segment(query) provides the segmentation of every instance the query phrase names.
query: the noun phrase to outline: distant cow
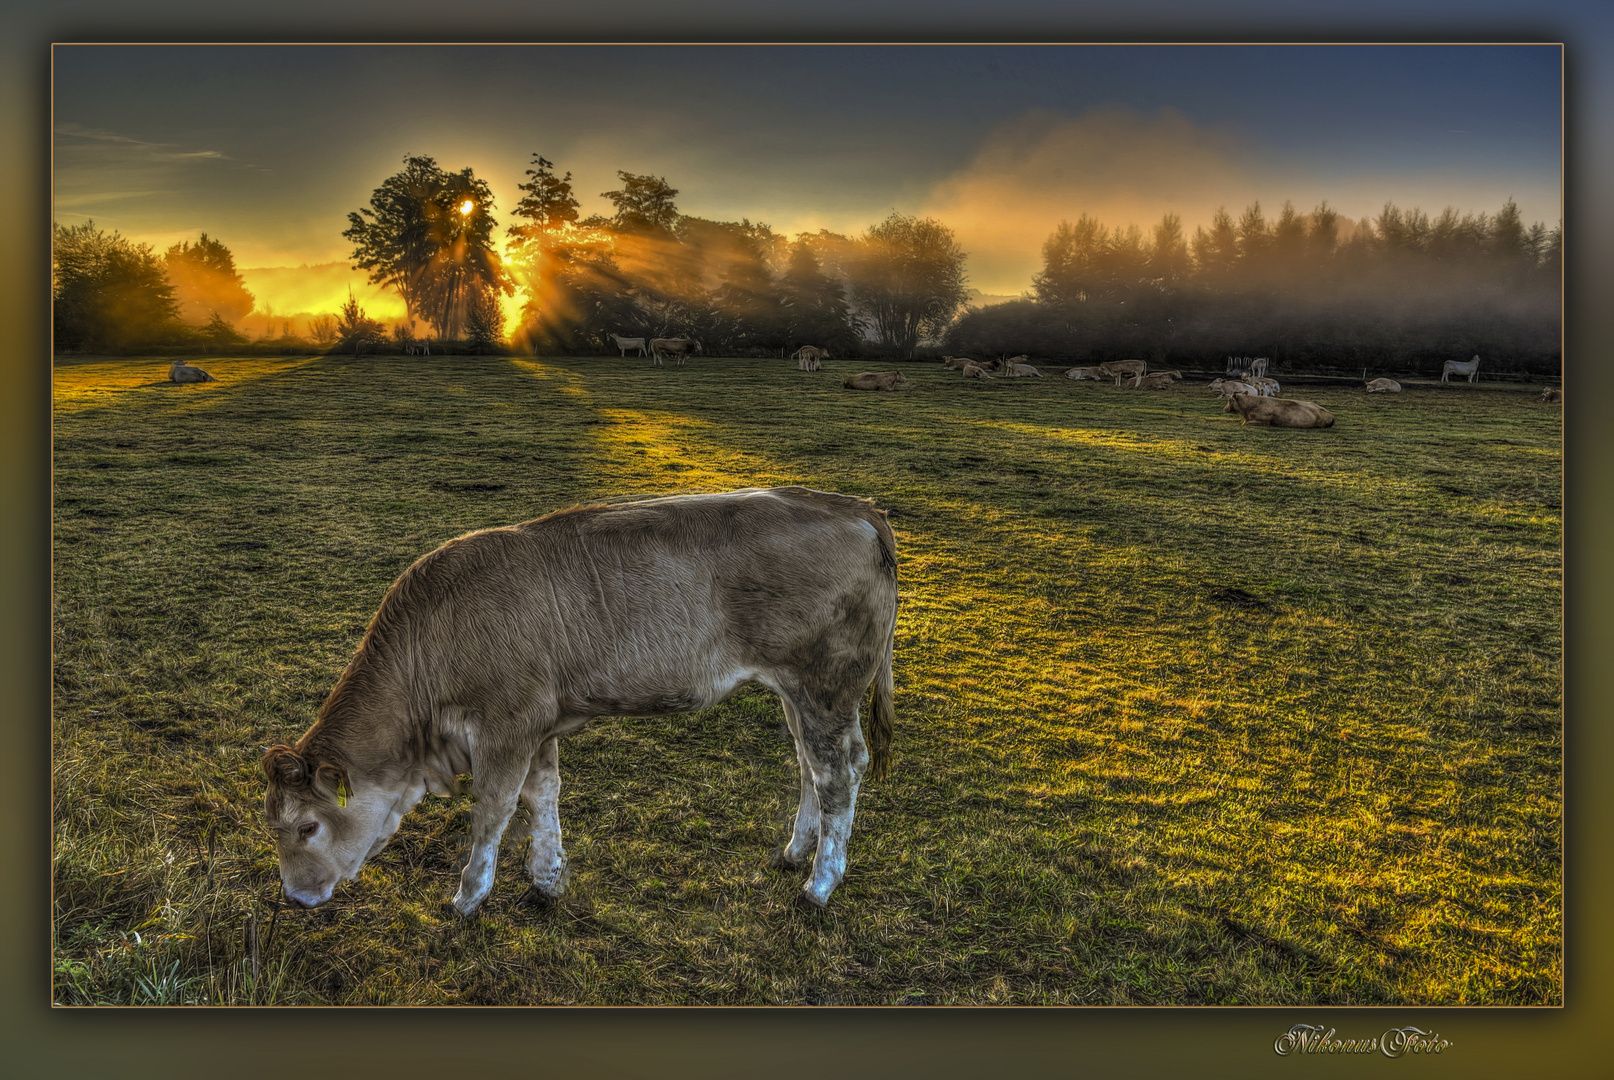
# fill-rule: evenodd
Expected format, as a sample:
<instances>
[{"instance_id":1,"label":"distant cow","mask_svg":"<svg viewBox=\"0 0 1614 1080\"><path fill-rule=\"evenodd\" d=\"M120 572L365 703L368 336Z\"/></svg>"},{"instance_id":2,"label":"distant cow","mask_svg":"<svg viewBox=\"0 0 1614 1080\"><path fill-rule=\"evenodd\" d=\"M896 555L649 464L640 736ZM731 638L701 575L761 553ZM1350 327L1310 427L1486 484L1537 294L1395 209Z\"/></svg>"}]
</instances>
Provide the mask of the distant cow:
<instances>
[{"instance_id":1,"label":"distant cow","mask_svg":"<svg viewBox=\"0 0 1614 1080\"><path fill-rule=\"evenodd\" d=\"M1115 378L1115 385L1120 386L1124 377L1141 375L1147 372L1147 363L1143 360L1133 359L1101 364L1098 368L1103 375Z\"/></svg>"},{"instance_id":2,"label":"distant cow","mask_svg":"<svg viewBox=\"0 0 1614 1080\"><path fill-rule=\"evenodd\" d=\"M796 359L801 370L820 370L821 364L815 363L829 357L827 349L811 345L803 345L792 355L791 359ZM816 366L808 367L801 366L802 362L809 361L814 361Z\"/></svg>"},{"instance_id":3,"label":"distant cow","mask_svg":"<svg viewBox=\"0 0 1614 1080\"><path fill-rule=\"evenodd\" d=\"M612 340L621 351L621 357L625 357L627 349L636 349L641 356L646 355L646 339L642 337L624 337L613 333L609 335Z\"/></svg>"},{"instance_id":4,"label":"distant cow","mask_svg":"<svg viewBox=\"0 0 1614 1080\"><path fill-rule=\"evenodd\" d=\"M1397 381L1384 377L1380 377L1366 383L1365 389L1367 393L1401 393L1403 388Z\"/></svg>"},{"instance_id":5,"label":"distant cow","mask_svg":"<svg viewBox=\"0 0 1614 1080\"><path fill-rule=\"evenodd\" d=\"M823 368L821 359L814 355L801 355L798 361L798 369L804 371L819 371Z\"/></svg>"},{"instance_id":6,"label":"distant cow","mask_svg":"<svg viewBox=\"0 0 1614 1080\"><path fill-rule=\"evenodd\" d=\"M1025 355L1017 358L1012 358L1005 362L1005 373L1010 377L1042 377L1040 371L1035 367L1019 361L1026 360Z\"/></svg>"},{"instance_id":7,"label":"distant cow","mask_svg":"<svg viewBox=\"0 0 1614 1080\"><path fill-rule=\"evenodd\" d=\"M1152 374L1141 374L1135 377L1131 384L1133 388L1154 389L1163 389L1172 385L1173 381L1167 373L1156 373Z\"/></svg>"},{"instance_id":8,"label":"distant cow","mask_svg":"<svg viewBox=\"0 0 1614 1080\"><path fill-rule=\"evenodd\" d=\"M965 365L975 362L968 358L943 355L943 362L945 368L952 370L961 370Z\"/></svg>"},{"instance_id":9,"label":"distant cow","mask_svg":"<svg viewBox=\"0 0 1614 1080\"><path fill-rule=\"evenodd\" d=\"M190 383L217 382L216 378L202 368L189 365L182 361L175 361L170 368L169 376L170 380L176 383Z\"/></svg>"},{"instance_id":10,"label":"distant cow","mask_svg":"<svg viewBox=\"0 0 1614 1080\"><path fill-rule=\"evenodd\" d=\"M473 773L469 852L452 905L461 916L475 912L493 886L500 841L521 800L528 808L526 865L534 893L553 900L563 891L566 863L559 822L558 739L598 716L664 716L708 709L749 683L778 693L799 761L801 797L790 841L771 860L781 868L813 863L803 898L822 907L844 876L859 781L884 775L893 733L893 637L898 606L896 544L884 513L867 500L793 487L671 497L562 511L533 521L469 533L420 558L390 587L350 662L296 746L273 745L261 761L267 780L264 809L287 899L301 907L318 907L380 850L427 791L450 794L460 773ZM859 723L859 700L874 686L867 743Z\"/></svg>"},{"instance_id":11,"label":"distant cow","mask_svg":"<svg viewBox=\"0 0 1614 1080\"><path fill-rule=\"evenodd\" d=\"M673 339L659 338L652 339L649 344L651 354L655 365L664 366L663 357L677 356L677 366L682 366L689 355L701 351L701 343L693 338L682 337Z\"/></svg>"},{"instance_id":12,"label":"distant cow","mask_svg":"<svg viewBox=\"0 0 1614 1080\"><path fill-rule=\"evenodd\" d=\"M893 391L907 385L907 380L899 371L888 372L863 372L848 376L843 381L843 388L866 390L880 390Z\"/></svg>"},{"instance_id":13,"label":"distant cow","mask_svg":"<svg viewBox=\"0 0 1614 1080\"><path fill-rule=\"evenodd\" d=\"M1270 363L1270 359L1265 357L1258 357L1248 362L1245 374L1259 378L1266 377L1268 369Z\"/></svg>"},{"instance_id":14,"label":"distant cow","mask_svg":"<svg viewBox=\"0 0 1614 1080\"><path fill-rule=\"evenodd\" d=\"M1549 386L1543 388L1542 396L1542 400L1547 403L1557 403L1561 404L1563 400L1562 389Z\"/></svg>"},{"instance_id":15,"label":"distant cow","mask_svg":"<svg viewBox=\"0 0 1614 1080\"><path fill-rule=\"evenodd\" d=\"M1444 363L1440 382L1447 383L1450 375L1455 374L1462 376L1466 375L1468 383L1473 384L1476 380L1480 357L1476 354L1470 362L1459 362L1451 359Z\"/></svg>"},{"instance_id":16,"label":"distant cow","mask_svg":"<svg viewBox=\"0 0 1614 1080\"><path fill-rule=\"evenodd\" d=\"M1090 367L1076 367L1067 370L1065 374L1067 378L1079 381L1088 380L1099 381L1105 377L1100 367L1088 366Z\"/></svg>"},{"instance_id":17,"label":"distant cow","mask_svg":"<svg viewBox=\"0 0 1614 1080\"><path fill-rule=\"evenodd\" d=\"M1244 425L1268 426L1298 428L1329 428L1335 423L1333 415L1315 403L1293 399L1266 398L1246 393L1236 393L1229 400L1229 405L1242 416Z\"/></svg>"},{"instance_id":18,"label":"distant cow","mask_svg":"<svg viewBox=\"0 0 1614 1080\"><path fill-rule=\"evenodd\" d=\"M1243 382L1218 378L1208 383L1208 388L1221 396L1229 398L1235 394L1244 393L1260 396L1258 390L1253 386Z\"/></svg>"},{"instance_id":19,"label":"distant cow","mask_svg":"<svg viewBox=\"0 0 1614 1080\"><path fill-rule=\"evenodd\" d=\"M1280 385L1276 380L1252 375L1246 375L1243 381L1248 385L1254 387L1258 394L1267 397L1276 397L1280 389Z\"/></svg>"},{"instance_id":20,"label":"distant cow","mask_svg":"<svg viewBox=\"0 0 1614 1080\"><path fill-rule=\"evenodd\" d=\"M967 362L961 370L962 375L966 378L974 378L984 380L989 380L993 377L988 374L985 368L973 362Z\"/></svg>"}]
</instances>

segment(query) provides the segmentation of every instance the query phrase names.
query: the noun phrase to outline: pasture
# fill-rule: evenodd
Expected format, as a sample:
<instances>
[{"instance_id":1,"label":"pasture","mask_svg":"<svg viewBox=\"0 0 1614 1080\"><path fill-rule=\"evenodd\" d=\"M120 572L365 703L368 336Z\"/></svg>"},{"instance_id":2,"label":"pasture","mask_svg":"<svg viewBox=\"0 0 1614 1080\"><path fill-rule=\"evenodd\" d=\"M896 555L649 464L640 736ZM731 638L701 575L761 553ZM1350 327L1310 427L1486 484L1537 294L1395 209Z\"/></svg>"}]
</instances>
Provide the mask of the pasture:
<instances>
[{"instance_id":1,"label":"pasture","mask_svg":"<svg viewBox=\"0 0 1614 1080\"><path fill-rule=\"evenodd\" d=\"M693 358L686 368L653 369L643 358L210 358L217 384L168 384L166 358L83 359L55 366L53 831L55 1000L62 1003L355 1004L1561 1004L1561 412L1528 386L1408 384L1403 395L1365 395L1359 385L1284 391L1332 410L1332 430L1242 428L1198 382L1151 393L1061 378L968 381L938 365L900 365L910 388L891 394L842 390L857 363ZM561 743L561 820L571 861L569 891L555 907L525 905L519 821L507 835L492 896L469 922L448 907L465 851L468 796L428 797L360 876L314 912L278 908L275 851L262 825L263 748L304 733L392 580L418 556L456 535L603 498L795 483L874 498L891 513L901 563L893 773L860 795L846 881L821 913L795 903L805 873L769 870L767 855L788 836L798 777L778 700L755 687L704 713L659 719L603 718Z\"/></svg>"}]
</instances>

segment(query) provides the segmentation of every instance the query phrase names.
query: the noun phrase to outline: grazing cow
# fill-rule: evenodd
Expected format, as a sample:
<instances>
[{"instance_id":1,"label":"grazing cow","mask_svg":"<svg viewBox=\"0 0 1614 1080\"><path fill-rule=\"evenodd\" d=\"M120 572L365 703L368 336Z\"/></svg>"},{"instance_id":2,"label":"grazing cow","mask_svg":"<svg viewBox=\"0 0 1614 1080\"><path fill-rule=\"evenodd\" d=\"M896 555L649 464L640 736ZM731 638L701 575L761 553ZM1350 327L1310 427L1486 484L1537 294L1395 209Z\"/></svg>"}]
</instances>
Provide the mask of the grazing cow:
<instances>
[{"instance_id":1,"label":"grazing cow","mask_svg":"<svg viewBox=\"0 0 1614 1080\"><path fill-rule=\"evenodd\" d=\"M1067 378L1078 381L1089 380L1098 381L1105 377L1100 367L1076 367L1067 370L1065 374Z\"/></svg>"},{"instance_id":2,"label":"grazing cow","mask_svg":"<svg viewBox=\"0 0 1614 1080\"><path fill-rule=\"evenodd\" d=\"M898 600L895 540L884 513L867 500L793 487L671 497L564 511L518 525L469 533L420 558L389 589L352 660L296 747L276 745L265 754L265 820L274 837L286 897L303 908L321 905L379 851L426 792L450 793L458 773L472 772L471 849L453 903L460 915L472 914L492 888L500 840L521 798L531 813L527 865L536 895L553 900L563 890L566 859L560 832L557 739L601 715L665 716L708 708L750 682L779 694L798 757L802 791L792 837L772 858L779 867L802 866L817 846L804 898L822 907L842 879L860 780L884 776L892 737L892 646ZM859 725L859 702L872 681L875 690L867 744Z\"/></svg>"},{"instance_id":3,"label":"grazing cow","mask_svg":"<svg viewBox=\"0 0 1614 1080\"><path fill-rule=\"evenodd\" d=\"M790 357L799 361L803 359L825 359L830 358L827 349L811 345L803 345Z\"/></svg>"},{"instance_id":4,"label":"grazing cow","mask_svg":"<svg viewBox=\"0 0 1614 1080\"><path fill-rule=\"evenodd\" d=\"M1131 384L1133 388L1154 389L1163 389L1173 385L1173 380L1165 373L1153 373L1149 374L1141 374L1135 377Z\"/></svg>"},{"instance_id":5,"label":"grazing cow","mask_svg":"<svg viewBox=\"0 0 1614 1080\"><path fill-rule=\"evenodd\" d=\"M971 362L966 364L961 370L962 375L966 378L974 378L984 380L989 380L993 377L988 374L987 370L980 365Z\"/></svg>"},{"instance_id":6,"label":"grazing cow","mask_svg":"<svg viewBox=\"0 0 1614 1080\"><path fill-rule=\"evenodd\" d=\"M189 365L182 361L174 361L169 372L169 377L172 382L179 383L193 383L214 382L219 381L208 372L199 367Z\"/></svg>"},{"instance_id":7,"label":"grazing cow","mask_svg":"<svg viewBox=\"0 0 1614 1080\"><path fill-rule=\"evenodd\" d=\"M701 351L701 343L693 338L682 337L673 339L661 338L651 339L649 346L654 365L664 366L663 359L668 356L677 356L677 366L683 366L687 357L692 353Z\"/></svg>"},{"instance_id":8,"label":"grazing cow","mask_svg":"<svg viewBox=\"0 0 1614 1080\"><path fill-rule=\"evenodd\" d=\"M798 369L804 371L819 371L823 368L821 359L813 355L802 355L798 360Z\"/></svg>"},{"instance_id":9,"label":"grazing cow","mask_svg":"<svg viewBox=\"0 0 1614 1080\"><path fill-rule=\"evenodd\" d=\"M1549 386L1543 388L1542 396L1542 400L1547 403L1557 403L1561 404L1563 400L1562 389Z\"/></svg>"},{"instance_id":10,"label":"grazing cow","mask_svg":"<svg viewBox=\"0 0 1614 1080\"><path fill-rule=\"evenodd\" d=\"M614 333L608 335L619 349L623 359L628 349L636 349L641 356L647 355L647 343L644 337L624 337Z\"/></svg>"},{"instance_id":11,"label":"grazing cow","mask_svg":"<svg viewBox=\"0 0 1614 1080\"><path fill-rule=\"evenodd\" d=\"M1026 358L1024 356L1017 358L1013 358L1005 362L1005 373L1010 377L1042 377L1040 371L1035 367L1022 362Z\"/></svg>"},{"instance_id":12,"label":"grazing cow","mask_svg":"<svg viewBox=\"0 0 1614 1080\"><path fill-rule=\"evenodd\" d=\"M1258 357L1249 361L1246 374L1261 378L1266 377L1270 363L1270 359L1265 357Z\"/></svg>"},{"instance_id":13,"label":"grazing cow","mask_svg":"<svg viewBox=\"0 0 1614 1080\"><path fill-rule=\"evenodd\" d=\"M1302 428L1326 428L1334 425L1333 415L1315 403L1293 399L1266 398L1247 393L1236 393L1229 398L1228 406L1242 416L1244 425Z\"/></svg>"},{"instance_id":14,"label":"grazing cow","mask_svg":"<svg viewBox=\"0 0 1614 1080\"><path fill-rule=\"evenodd\" d=\"M1147 363L1143 360L1133 359L1115 362L1110 362L1099 365L1099 369L1102 374L1115 379L1115 385L1120 386L1124 377L1141 375L1147 372Z\"/></svg>"},{"instance_id":15,"label":"grazing cow","mask_svg":"<svg viewBox=\"0 0 1614 1080\"><path fill-rule=\"evenodd\" d=\"M1466 375L1469 383L1473 384L1476 380L1480 357L1476 354L1471 361L1463 362L1448 360L1444 363L1440 383L1447 383L1450 375L1455 374L1461 376Z\"/></svg>"},{"instance_id":16,"label":"grazing cow","mask_svg":"<svg viewBox=\"0 0 1614 1080\"><path fill-rule=\"evenodd\" d=\"M875 373L871 372L863 372L848 376L843 381L843 388L866 390L882 390L893 391L908 385L905 376L896 371Z\"/></svg>"},{"instance_id":17,"label":"grazing cow","mask_svg":"<svg viewBox=\"0 0 1614 1080\"><path fill-rule=\"evenodd\" d=\"M1401 384L1389 378L1381 377L1366 383L1365 387L1366 393L1398 393L1402 392Z\"/></svg>"}]
</instances>

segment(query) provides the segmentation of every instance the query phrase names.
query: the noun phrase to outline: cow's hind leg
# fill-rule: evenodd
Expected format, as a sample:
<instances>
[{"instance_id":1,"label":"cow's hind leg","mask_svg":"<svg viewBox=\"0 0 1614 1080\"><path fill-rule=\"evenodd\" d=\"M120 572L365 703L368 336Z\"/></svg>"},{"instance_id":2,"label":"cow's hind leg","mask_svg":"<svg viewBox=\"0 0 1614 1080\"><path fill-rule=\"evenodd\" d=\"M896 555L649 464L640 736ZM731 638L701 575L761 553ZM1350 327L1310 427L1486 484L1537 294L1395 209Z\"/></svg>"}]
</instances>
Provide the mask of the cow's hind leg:
<instances>
[{"instance_id":1,"label":"cow's hind leg","mask_svg":"<svg viewBox=\"0 0 1614 1080\"><path fill-rule=\"evenodd\" d=\"M843 879L846 871L848 848L859 785L870 759L860 728L855 700L850 710L842 712L803 709L801 742L807 750L820 814L818 844L811 875L804 888L804 897L817 906L826 906L830 895Z\"/></svg>"},{"instance_id":2,"label":"cow's hind leg","mask_svg":"<svg viewBox=\"0 0 1614 1080\"><path fill-rule=\"evenodd\" d=\"M563 892L567 859L562 843L558 809L558 798L561 787L558 766L558 739L550 738L543 743L534 759L521 794L531 816L530 849L526 864L536 893L546 899L553 900Z\"/></svg>"},{"instance_id":3,"label":"cow's hind leg","mask_svg":"<svg viewBox=\"0 0 1614 1080\"><path fill-rule=\"evenodd\" d=\"M793 738L800 772L800 797L791 840L784 848L774 853L772 864L777 868L793 868L805 864L818 842L820 826L820 810L809 757L803 742L800 713L788 699L781 698L788 726Z\"/></svg>"},{"instance_id":4,"label":"cow's hind leg","mask_svg":"<svg viewBox=\"0 0 1614 1080\"><path fill-rule=\"evenodd\" d=\"M473 795L475 800L470 813L471 851L452 905L461 916L469 916L481 903L492 889L500 840L515 810L532 758L515 748L493 745L473 754Z\"/></svg>"}]
</instances>

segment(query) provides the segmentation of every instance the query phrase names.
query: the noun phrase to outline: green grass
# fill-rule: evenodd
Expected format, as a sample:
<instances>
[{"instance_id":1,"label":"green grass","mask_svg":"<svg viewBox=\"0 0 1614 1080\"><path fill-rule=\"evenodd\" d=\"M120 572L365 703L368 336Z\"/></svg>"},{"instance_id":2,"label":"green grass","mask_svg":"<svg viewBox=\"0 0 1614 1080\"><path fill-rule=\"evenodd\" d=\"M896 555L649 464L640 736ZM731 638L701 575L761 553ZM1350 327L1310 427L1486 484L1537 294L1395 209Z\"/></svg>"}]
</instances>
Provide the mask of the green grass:
<instances>
[{"instance_id":1,"label":"green grass","mask_svg":"<svg viewBox=\"0 0 1614 1080\"><path fill-rule=\"evenodd\" d=\"M1117 1004L1561 1004L1561 413L1524 387L1413 385L1401 396L1365 396L1357 386L1293 390L1339 417L1325 432L1243 428L1198 384L1152 393L1052 378L972 383L937 367L905 367L913 389L890 395L840 390L846 361L809 375L785 361L695 359L681 371L632 360L210 358L218 384L172 386L163 359L84 360L55 367L55 629L54 802L56 1000L66 1003ZM468 797L426 799L383 853L325 909L277 911L274 849L261 825L262 748L306 731L388 585L414 558L453 536L605 497L789 483L870 496L892 511L901 564L895 768L860 798L848 878L823 913L793 903L805 875L767 870L766 854L788 835L797 776L778 701L756 688L696 716L600 719L562 744L562 817L573 877L558 907L522 907L521 838L507 836L494 893L470 922L448 909L464 850Z\"/></svg>"}]
</instances>

